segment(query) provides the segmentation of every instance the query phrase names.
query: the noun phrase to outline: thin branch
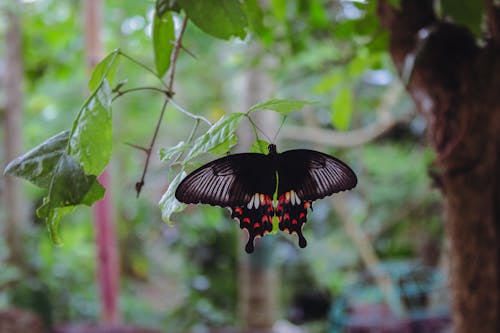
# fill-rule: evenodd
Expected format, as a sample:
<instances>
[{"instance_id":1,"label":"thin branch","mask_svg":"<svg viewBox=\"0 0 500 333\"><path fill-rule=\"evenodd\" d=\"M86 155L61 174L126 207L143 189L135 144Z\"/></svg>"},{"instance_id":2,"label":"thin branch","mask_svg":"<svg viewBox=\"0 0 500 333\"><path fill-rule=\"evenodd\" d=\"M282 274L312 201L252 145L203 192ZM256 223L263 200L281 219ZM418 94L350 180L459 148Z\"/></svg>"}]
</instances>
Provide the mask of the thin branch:
<instances>
[{"instance_id":1,"label":"thin branch","mask_svg":"<svg viewBox=\"0 0 500 333\"><path fill-rule=\"evenodd\" d=\"M148 167L151 156L152 151L158 135L159 128L169 101L171 102L171 98L174 94L173 89L173 85L175 73L176 64L181 46L182 39L185 31L188 19L186 15L183 22L179 35L176 39L174 49L171 56L170 72L169 81L167 85L166 99L162 107L150 145L146 153L147 154L141 179L138 183L137 181L135 188L136 188L137 198L140 194L141 190L144 185ZM164 81L153 71L143 64L127 56L127 58L141 66L152 73L161 80L164 85L165 85Z\"/></svg>"},{"instance_id":2,"label":"thin branch","mask_svg":"<svg viewBox=\"0 0 500 333\"><path fill-rule=\"evenodd\" d=\"M178 104L171 98L168 98L169 102L177 109L182 113L196 120L201 120L205 122L208 126L212 126L212 124L209 120L202 116L196 115L188 111Z\"/></svg>"},{"instance_id":3,"label":"thin branch","mask_svg":"<svg viewBox=\"0 0 500 333\"><path fill-rule=\"evenodd\" d=\"M173 95L173 86L175 74L176 63L178 58L179 52L182 46L182 37L184 34L187 24L188 20L188 16L185 16L183 21L179 35L175 42L174 49L171 55L171 63L169 77L168 90L171 94L172 97Z\"/></svg>"},{"instance_id":4,"label":"thin branch","mask_svg":"<svg viewBox=\"0 0 500 333\"><path fill-rule=\"evenodd\" d=\"M339 147L353 147L362 145L372 141L388 131L396 125L398 121L394 119L376 122L363 128L346 132L343 132L315 127L303 126L295 126L289 125L283 128L281 136L284 138L305 141L328 146Z\"/></svg>"},{"instance_id":5,"label":"thin branch","mask_svg":"<svg viewBox=\"0 0 500 333\"><path fill-rule=\"evenodd\" d=\"M157 78L158 78L163 85L166 86L166 85L162 78L153 70L141 62L137 60L125 53L121 50L119 50L119 53L126 58L137 65L149 72Z\"/></svg>"},{"instance_id":6,"label":"thin branch","mask_svg":"<svg viewBox=\"0 0 500 333\"><path fill-rule=\"evenodd\" d=\"M396 104L403 90L399 82L388 88L386 93L383 97L376 111L378 118L375 122L365 127L349 131L338 131L309 126L295 126L291 125L284 127L281 134L283 138L305 141L328 146L339 147L353 147L362 145L372 141L385 133L401 122L405 122L407 119L396 119L391 115L390 111Z\"/></svg>"},{"instance_id":7,"label":"thin branch","mask_svg":"<svg viewBox=\"0 0 500 333\"><path fill-rule=\"evenodd\" d=\"M364 264L373 277L377 286L384 297L387 304L396 315L401 316L405 314L406 310L397 292L397 288L388 273L383 270L380 261L372 244L359 224L353 220L348 210L345 194L343 195L338 195L331 201L343 225L347 235L348 235L357 249Z\"/></svg>"},{"instance_id":8,"label":"thin branch","mask_svg":"<svg viewBox=\"0 0 500 333\"><path fill-rule=\"evenodd\" d=\"M122 96L131 92L147 90L161 92L162 94L166 94L167 92L166 90L155 87L136 87L138 88L133 88L124 90L120 90L116 91L116 95L112 98L112 101Z\"/></svg>"},{"instance_id":9,"label":"thin branch","mask_svg":"<svg viewBox=\"0 0 500 333\"><path fill-rule=\"evenodd\" d=\"M137 145L130 143L124 143L127 145L134 148L142 151L146 153L148 153L149 149L138 145Z\"/></svg>"},{"instance_id":10,"label":"thin branch","mask_svg":"<svg viewBox=\"0 0 500 333\"><path fill-rule=\"evenodd\" d=\"M162 107L160 115L158 119L152 139L150 145L146 150L146 154L147 154L143 171L142 176L140 181L136 183L135 188L136 188L137 196L138 197L145 182L144 182L148 167L153 147L155 143L159 130L161 122L168 104L168 99L166 99Z\"/></svg>"}]
</instances>

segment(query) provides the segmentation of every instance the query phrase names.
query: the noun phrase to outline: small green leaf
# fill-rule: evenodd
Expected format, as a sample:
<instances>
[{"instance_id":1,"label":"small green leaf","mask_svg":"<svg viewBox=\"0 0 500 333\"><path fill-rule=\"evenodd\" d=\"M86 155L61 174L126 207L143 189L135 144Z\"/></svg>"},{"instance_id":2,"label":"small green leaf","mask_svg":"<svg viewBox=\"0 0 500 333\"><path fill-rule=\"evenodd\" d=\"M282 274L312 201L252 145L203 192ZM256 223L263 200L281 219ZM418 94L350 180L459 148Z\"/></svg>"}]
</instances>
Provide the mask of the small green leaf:
<instances>
[{"instance_id":1,"label":"small green leaf","mask_svg":"<svg viewBox=\"0 0 500 333\"><path fill-rule=\"evenodd\" d=\"M155 8L156 8L156 13L161 17L167 12L169 11L180 12L181 8L177 0L157 0Z\"/></svg>"},{"instance_id":2,"label":"small green leaf","mask_svg":"<svg viewBox=\"0 0 500 333\"><path fill-rule=\"evenodd\" d=\"M181 211L187 206L179 201L175 198L175 192L180 182L186 177L186 173L183 169L171 182L167 190L162 197L159 203L163 220L168 223L172 223L171 222L170 218L173 213Z\"/></svg>"},{"instance_id":3,"label":"small green leaf","mask_svg":"<svg viewBox=\"0 0 500 333\"><path fill-rule=\"evenodd\" d=\"M159 77L163 77L166 73L170 65L171 54L174 47L173 42L175 39L174 25L172 15L170 12L166 12L160 17L158 12L155 14L153 20L153 33L152 31L154 53L156 70Z\"/></svg>"},{"instance_id":4,"label":"small green leaf","mask_svg":"<svg viewBox=\"0 0 500 333\"><path fill-rule=\"evenodd\" d=\"M185 11L190 20L203 31L215 37L228 40L231 36L236 36L242 39L246 36L245 28L247 27L247 18L243 9L240 1L236 0L176 0Z\"/></svg>"},{"instance_id":5,"label":"small green leaf","mask_svg":"<svg viewBox=\"0 0 500 333\"><path fill-rule=\"evenodd\" d=\"M242 118L246 115L242 113L233 113L224 116L211 127L207 132L207 133L201 136L196 139L192 148L186 157L183 163L185 163L201 154L206 153L220 154L226 152L237 143L237 137L235 132Z\"/></svg>"},{"instance_id":6,"label":"small green leaf","mask_svg":"<svg viewBox=\"0 0 500 333\"><path fill-rule=\"evenodd\" d=\"M466 26L475 36L479 36L481 33L481 26L483 21L484 9L484 1L456 0L441 0L441 13L443 17L450 17L458 24Z\"/></svg>"},{"instance_id":7,"label":"small green leaf","mask_svg":"<svg viewBox=\"0 0 500 333\"><path fill-rule=\"evenodd\" d=\"M112 149L111 93L109 86L105 78L103 82L99 87L89 98L84 104L80 110L74 122L70 136L68 152L80 163L87 174L98 175L100 174L109 161Z\"/></svg>"},{"instance_id":8,"label":"small green leaf","mask_svg":"<svg viewBox=\"0 0 500 333\"><path fill-rule=\"evenodd\" d=\"M270 100L256 104L249 108L247 112L248 113L258 110L272 110L280 113L286 115L294 111L302 109L306 105L315 104L317 102L298 100L276 99L272 99Z\"/></svg>"},{"instance_id":9,"label":"small green leaf","mask_svg":"<svg viewBox=\"0 0 500 333\"><path fill-rule=\"evenodd\" d=\"M95 66L92 72L91 77L88 83L89 90L92 92L97 89L102 82L106 79L109 85L112 85L114 81L114 76L118 62L119 50L115 50L108 55L99 63Z\"/></svg>"},{"instance_id":10,"label":"small green leaf","mask_svg":"<svg viewBox=\"0 0 500 333\"><path fill-rule=\"evenodd\" d=\"M65 151L68 143L69 135L69 131L63 131L47 140L34 148L25 154L10 162L6 167L4 171L4 175L16 176L25 179L42 188L48 188L50 184L54 170L60 158Z\"/></svg>"},{"instance_id":11,"label":"small green leaf","mask_svg":"<svg viewBox=\"0 0 500 333\"><path fill-rule=\"evenodd\" d=\"M353 99L351 91L348 87L343 87L339 92L336 97L333 101L331 106L333 114L332 115L332 122L335 127L340 130L348 130L351 118Z\"/></svg>"},{"instance_id":12,"label":"small green leaf","mask_svg":"<svg viewBox=\"0 0 500 333\"><path fill-rule=\"evenodd\" d=\"M313 91L314 92L319 94L323 94L328 92L337 87L344 79L345 81L345 73L344 73L340 71L333 71L332 73L327 75L323 77L319 83L314 86Z\"/></svg>"},{"instance_id":13,"label":"small green leaf","mask_svg":"<svg viewBox=\"0 0 500 333\"><path fill-rule=\"evenodd\" d=\"M47 197L44 197L44 204L38 208L36 212L37 216L41 216L45 220L51 241L56 245L61 245L63 243L58 231L60 219L64 216L70 213L74 210L75 206L59 207L55 208L45 204Z\"/></svg>"},{"instance_id":14,"label":"small green leaf","mask_svg":"<svg viewBox=\"0 0 500 333\"><path fill-rule=\"evenodd\" d=\"M177 145L172 147L166 148L161 148L160 151L160 157L161 161L167 161L174 157L176 155L185 151L191 147L191 145L183 141L180 141Z\"/></svg>"},{"instance_id":15,"label":"small green leaf","mask_svg":"<svg viewBox=\"0 0 500 333\"><path fill-rule=\"evenodd\" d=\"M250 152L265 154L269 153L268 152L268 147L270 143L264 140L258 139L254 141L250 149Z\"/></svg>"}]
</instances>

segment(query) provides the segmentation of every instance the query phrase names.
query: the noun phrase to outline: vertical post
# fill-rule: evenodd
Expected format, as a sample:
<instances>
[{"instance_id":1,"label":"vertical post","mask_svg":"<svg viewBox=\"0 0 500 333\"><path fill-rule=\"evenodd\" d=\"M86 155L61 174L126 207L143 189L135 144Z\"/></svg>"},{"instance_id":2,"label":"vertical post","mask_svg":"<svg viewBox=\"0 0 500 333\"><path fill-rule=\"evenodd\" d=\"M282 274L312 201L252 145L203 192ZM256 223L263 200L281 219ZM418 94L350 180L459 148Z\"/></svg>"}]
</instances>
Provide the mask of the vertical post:
<instances>
[{"instance_id":1,"label":"vertical post","mask_svg":"<svg viewBox=\"0 0 500 333\"><path fill-rule=\"evenodd\" d=\"M118 286L119 282L117 241L112 211L113 207L110 191L110 175L107 169L98 178L99 183L106 188L106 194L103 199L95 203L93 210L96 242L97 262L97 279L99 288L101 307L101 320L106 323L110 324L114 324L119 321L118 300ZM102 5L101 0L84 0L83 2L86 61L89 74L102 57L101 24L102 26Z\"/></svg>"},{"instance_id":2,"label":"vertical post","mask_svg":"<svg viewBox=\"0 0 500 333\"><path fill-rule=\"evenodd\" d=\"M5 111L3 119L4 135L3 141L5 154L4 159L9 162L21 154L22 146L22 80L23 74L21 40L21 30L20 21L16 9L20 9L17 1L13 1L11 6L4 6L5 14L7 21L7 26L5 42L5 70L2 90L5 92ZM24 266L24 253L22 237L22 230L27 226L26 215L26 208L27 204L24 201L20 181L14 177L2 177L5 182L3 198L6 215L5 229L2 231L6 238L7 245L9 249L9 261L15 265L20 267Z\"/></svg>"}]
</instances>

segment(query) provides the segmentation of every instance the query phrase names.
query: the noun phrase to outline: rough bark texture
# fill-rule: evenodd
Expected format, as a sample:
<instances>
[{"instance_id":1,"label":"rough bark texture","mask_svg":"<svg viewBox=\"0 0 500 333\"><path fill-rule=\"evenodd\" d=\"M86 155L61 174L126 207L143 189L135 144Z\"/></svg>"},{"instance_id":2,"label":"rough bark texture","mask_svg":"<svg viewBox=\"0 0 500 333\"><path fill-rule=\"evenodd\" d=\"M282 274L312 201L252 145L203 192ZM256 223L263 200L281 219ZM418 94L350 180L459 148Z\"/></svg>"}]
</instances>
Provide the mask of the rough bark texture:
<instances>
[{"instance_id":1,"label":"rough bark texture","mask_svg":"<svg viewBox=\"0 0 500 333\"><path fill-rule=\"evenodd\" d=\"M400 9L396 10L385 1L381 0L377 9L382 23L390 31L390 53L400 74L404 73L408 56L415 55L415 61L407 87L419 110L427 118L429 139L437 153L436 170L432 175L444 198L445 227L450 243L450 278L454 325L456 333L485 332L500 332L500 97L500 44L498 40L498 21L490 22L490 38L484 47L477 47L474 40L467 29L448 23L438 22L433 11L433 0L402 0ZM494 11L490 17L499 17L499 9L489 8ZM428 36L423 38L422 29L427 29Z\"/></svg>"}]
</instances>

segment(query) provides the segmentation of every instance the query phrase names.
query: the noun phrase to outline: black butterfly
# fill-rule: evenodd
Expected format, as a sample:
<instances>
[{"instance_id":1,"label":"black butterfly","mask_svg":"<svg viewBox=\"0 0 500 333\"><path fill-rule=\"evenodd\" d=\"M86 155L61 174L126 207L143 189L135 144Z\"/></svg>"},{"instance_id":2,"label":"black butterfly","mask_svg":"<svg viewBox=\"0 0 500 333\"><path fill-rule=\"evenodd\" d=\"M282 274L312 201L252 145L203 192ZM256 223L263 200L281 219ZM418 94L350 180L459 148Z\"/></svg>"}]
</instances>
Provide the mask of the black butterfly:
<instances>
[{"instance_id":1,"label":"black butterfly","mask_svg":"<svg viewBox=\"0 0 500 333\"><path fill-rule=\"evenodd\" d=\"M275 144L269 144L269 154L245 153L230 155L213 161L190 173L178 186L175 195L178 200L185 203L200 203L220 206L229 208L232 217L240 221L240 228L248 229L249 237L245 250L250 254L254 249L254 238L263 236L272 230L272 217L277 216L280 230L297 233L300 247L305 247L307 243L302 233L302 226L307 220L307 208L312 208L312 202L316 200L340 191L350 190L356 186L357 178L354 172L343 162L329 155L317 151L300 149L277 153ZM273 202L273 196L277 191L277 202Z\"/></svg>"}]
</instances>

